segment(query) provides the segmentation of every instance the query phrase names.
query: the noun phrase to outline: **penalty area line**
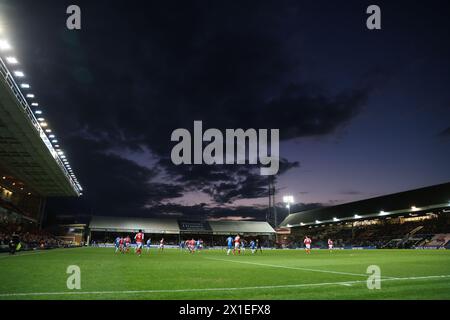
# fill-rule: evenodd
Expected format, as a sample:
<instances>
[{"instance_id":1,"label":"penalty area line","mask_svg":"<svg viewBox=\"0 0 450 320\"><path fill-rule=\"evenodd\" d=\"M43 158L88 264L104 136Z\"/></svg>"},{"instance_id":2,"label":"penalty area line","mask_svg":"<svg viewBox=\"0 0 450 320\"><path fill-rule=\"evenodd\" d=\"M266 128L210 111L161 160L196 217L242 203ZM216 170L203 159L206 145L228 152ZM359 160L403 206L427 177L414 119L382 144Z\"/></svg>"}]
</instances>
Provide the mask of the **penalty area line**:
<instances>
[{"instance_id":1,"label":"penalty area line","mask_svg":"<svg viewBox=\"0 0 450 320\"><path fill-rule=\"evenodd\" d=\"M254 265L268 267L279 268L297 270L315 272L325 273L336 274L344 275L359 276L368 277L368 274L354 273L336 271L328 270L315 269L309 268L299 267L295 267L279 265L268 264L252 262L231 260L215 258L206 258L204 259L212 260L230 262L237 263ZM383 278L392 279L396 279L395 277L383 276L381 277Z\"/></svg>"},{"instance_id":2,"label":"penalty area line","mask_svg":"<svg viewBox=\"0 0 450 320\"><path fill-rule=\"evenodd\" d=\"M113 294L133 294L156 293L174 293L197 292L228 291L251 290L281 289L286 288L318 287L323 286L333 286L337 285L350 286L353 284L367 283L367 280L357 280L353 281L330 282L318 283L301 284L283 285L260 286L242 287L214 288L183 289L139 290L111 291L76 291L54 292L9 293L0 293L0 297L38 296L70 295L97 295L106 294L104 295ZM415 280L424 280L450 278L450 275L439 275L437 276L431 276L409 277L385 279L380 279L380 281L392 281Z\"/></svg>"}]
</instances>

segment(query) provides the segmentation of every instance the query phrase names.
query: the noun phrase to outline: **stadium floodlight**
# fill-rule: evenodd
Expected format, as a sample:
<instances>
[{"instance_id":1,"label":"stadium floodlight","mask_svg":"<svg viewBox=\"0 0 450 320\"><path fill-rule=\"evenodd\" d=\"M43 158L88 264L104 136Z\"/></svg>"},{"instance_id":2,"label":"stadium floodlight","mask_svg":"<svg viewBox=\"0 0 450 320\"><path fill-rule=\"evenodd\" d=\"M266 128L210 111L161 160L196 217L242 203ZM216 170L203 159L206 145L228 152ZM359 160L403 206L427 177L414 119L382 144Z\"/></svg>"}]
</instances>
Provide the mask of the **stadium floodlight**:
<instances>
[{"instance_id":1,"label":"stadium floodlight","mask_svg":"<svg viewBox=\"0 0 450 320\"><path fill-rule=\"evenodd\" d=\"M384 212L386 211L381 210L379 214L379 216L384 216L388 214L389 213Z\"/></svg>"},{"instance_id":2,"label":"stadium floodlight","mask_svg":"<svg viewBox=\"0 0 450 320\"><path fill-rule=\"evenodd\" d=\"M53 146L57 148L61 147L57 144L55 145Z\"/></svg>"},{"instance_id":3,"label":"stadium floodlight","mask_svg":"<svg viewBox=\"0 0 450 320\"><path fill-rule=\"evenodd\" d=\"M47 137L51 138L55 138L55 136L56 135L52 134Z\"/></svg>"},{"instance_id":4,"label":"stadium floodlight","mask_svg":"<svg viewBox=\"0 0 450 320\"><path fill-rule=\"evenodd\" d=\"M302 222L299 224L302 226L306 225Z\"/></svg>"},{"instance_id":5,"label":"stadium floodlight","mask_svg":"<svg viewBox=\"0 0 450 320\"><path fill-rule=\"evenodd\" d=\"M52 143L57 143L59 141L55 139L54 140L53 138Z\"/></svg>"},{"instance_id":6,"label":"stadium floodlight","mask_svg":"<svg viewBox=\"0 0 450 320\"><path fill-rule=\"evenodd\" d=\"M7 40L0 40L0 50L4 51L12 49L11 48L11 46Z\"/></svg>"},{"instance_id":7,"label":"stadium floodlight","mask_svg":"<svg viewBox=\"0 0 450 320\"><path fill-rule=\"evenodd\" d=\"M19 63L17 59L16 58L12 56L8 56L7 58L6 56L6 61L11 64L17 64Z\"/></svg>"},{"instance_id":8,"label":"stadium floodlight","mask_svg":"<svg viewBox=\"0 0 450 320\"><path fill-rule=\"evenodd\" d=\"M23 83L19 86L21 86L21 88L28 89L30 88L30 85L26 83Z\"/></svg>"},{"instance_id":9,"label":"stadium floodlight","mask_svg":"<svg viewBox=\"0 0 450 320\"><path fill-rule=\"evenodd\" d=\"M35 107L39 106L39 104L35 102L31 103L31 105Z\"/></svg>"},{"instance_id":10,"label":"stadium floodlight","mask_svg":"<svg viewBox=\"0 0 450 320\"><path fill-rule=\"evenodd\" d=\"M411 209L413 211L415 211L419 209L415 206L412 206Z\"/></svg>"},{"instance_id":11,"label":"stadium floodlight","mask_svg":"<svg viewBox=\"0 0 450 320\"><path fill-rule=\"evenodd\" d=\"M46 127L49 125L45 122L42 122L40 123L41 127Z\"/></svg>"},{"instance_id":12,"label":"stadium floodlight","mask_svg":"<svg viewBox=\"0 0 450 320\"><path fill-rule=\"evenodd\" d=\"M357 219L361 218L361 216L360 216L356 214L355 213L354 218Z\"/></svg>"},{"instance_id":13,"label":"stadium floodlight","mask_svg":"<svg viewBox=\"0 0 450 320\"><path fill-rule=\"evenodd\" d=\"M314 222L317 224L321 223L321 221L317 220Z\"/></svg>"},{"instance_id":14,"label":"stadium floodlight","mask_svg":"<svg viewBox=\"0 0 450 320\"><path fill-rule=\"evenodd\" d=\"M35 113L36 114L40 115L41 113L42 115L42 111L40 110L36 110Z\"/></svg>"},{"instance_id":15,"label":"stadium floodlight","mask_svg":"<svg viewBox=\"0 0 450 320\"><path fill-rule=\"evenodd\" d=\"M46 118L40 117L36 119L41 122L46 120L44 119Z\"/></svg>"},{"instance_id":16,"label":"stadium floodlight","mask_svg":"<svg viewBox=\"0 0 450 320\"><path fill-rule=\"evenodd\" d=\"M334 222L339 221L340 221L338 218L334 217L333 216L333 221L336 221Z\"/></svg>"},{"instance_id":17,"label":"stadium floodlight","mask_svg":"<svg viewBox=\"0 0 450 320\"><path fill-rule=\"evenodd\" d=\"M50 133L53 131L50 129L46 129L45 132Z\"/></svg>"},{"instance_id":18,"label":"stadium floodlight","mask_svg":"<svg viewBox=\"0 0 450 320\"><path fill-rule=\"evenodd\" d=\"M292 195L285 195L287 196L283 196L283 201L286 205L286 207L288 210L288 214L290 214L290 206L293 202L294 204L294 199Z\"/></svg>"},{"instance_id":19,"label":"stadium floodlight","mask_svg":"<svg viewBox=\"0 0 450 320\"><path fill-rule=\"evenodd\" d=\"M25 76L23 72L21 71L14 71L14 75L17 77L24 77Z\"/></svg>"},{"instance_id":20,"label":"stadium floodlight","mask_svg":"<svg viewBox=\"0 0 450 320\"><path fill-rule=\"evenodd\" d=\"M35 98L35 95L33 94L26 94L26 97L29 98Z\"/></svg>"}]
</instances>

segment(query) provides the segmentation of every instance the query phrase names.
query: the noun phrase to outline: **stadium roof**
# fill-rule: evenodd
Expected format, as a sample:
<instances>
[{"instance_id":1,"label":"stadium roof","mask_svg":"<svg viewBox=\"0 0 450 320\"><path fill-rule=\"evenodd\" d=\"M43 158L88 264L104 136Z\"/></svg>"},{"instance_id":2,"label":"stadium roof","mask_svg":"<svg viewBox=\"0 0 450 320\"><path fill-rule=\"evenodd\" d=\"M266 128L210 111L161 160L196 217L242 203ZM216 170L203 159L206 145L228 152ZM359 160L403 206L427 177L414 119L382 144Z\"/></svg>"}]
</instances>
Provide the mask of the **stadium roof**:
<instances>
[{"instance_id":1,"label":"stadium roof","mask_svg":"<svg viewBox=\"0 0 450 320\"><path fill-rule=\"evenodd\" d=\"M405 214L426 212L432 210L450 207L450 183L446 183L428 187L402 192L334 206L321 208L294 213L289 215L280 225L282 227L293 227L326 223L331 223L348 220L353 221L362 219Z\"/></svg>"},{"instance_id":2,"label":"stadium roof","mask_svg":"<svg viewBox=\"0 0 450 320\"><path fill-rule=\"evenodd\" d=\"M78 196L82 190L63 152L54 148L53 143L59 143L56 139L51 140L47 136L49 130L45 121L37 119L26 99L34 99L34 94L28 93L25 98L15 81L15 77L23 77L23 73L18 71L13 72L15 76L10 72L0 55L0 162L2 173L8 175L22 182L36 193L42 196ZM29 84L21 83L22 88L29 88ZM38 105L34 101L32 105Z\"/></svg>"},{"instance_id":3,"label":"stadium roof","mask_svg":"<svg viewBox=\"0 0 450 320\"><path fill-rule=\"evenodd\" d=\"M264 221L208 221L210 226L213 231L213 234L228 234L232 233L233 234L238 233L242 234L247 233L261 234L261 235L265 234L267 235L275 233L275 231L270 225L270 224Z\"/></svg>"},{"instance_id":4,"label":"stadium roof","mask_svg":"<svg viewBox=\"0 0 450 320\"><path fill-rule=\"evenodd\" d=\"M140 229L142 229L144 233L157 233L178 234L180 230L177 219L165 219L143 218L124 218L116 217L94 216L91 220L89 227L92 231L126 232L136 232Z\"/></svg>"},{"instance_id":5,"label":"stadium roof","mask_svg":"<svg viewBox=\"0 0 450 320\"><path fill-rule=\"evenodd\" d=\"M177 234L181 233L180 225L177 219L136 218L127 218L98 216L94 216L91 220L89 227L91 231L126 232L137 232L140 228L146 233L160 233ZM206 232L219 235L238 234L252 234L269 235L275 233L275 231L267 222L255 221L205 221L206 226L204 230L196 229L191 232L198 233Z\"/></svg>"}]
</instances>

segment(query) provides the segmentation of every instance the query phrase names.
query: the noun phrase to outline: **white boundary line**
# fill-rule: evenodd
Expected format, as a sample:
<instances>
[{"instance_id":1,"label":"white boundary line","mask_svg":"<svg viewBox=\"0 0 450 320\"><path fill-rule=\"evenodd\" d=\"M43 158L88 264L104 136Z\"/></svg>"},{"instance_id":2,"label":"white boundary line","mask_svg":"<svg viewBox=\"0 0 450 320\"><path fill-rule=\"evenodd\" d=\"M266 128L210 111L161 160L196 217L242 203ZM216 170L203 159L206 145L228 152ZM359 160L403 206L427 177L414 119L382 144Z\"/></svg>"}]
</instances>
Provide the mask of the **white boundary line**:
<instances>
[{"instance_id":1,"label":"white boundary line","mask_svg":"<svg viewBox=\"0 0 450 320\"><path fill-rule=\"evenodd\" d=\"M184 289L163 290L165 289L157 290L137 290L115 291L76 291L54 292L43 292L21 293L0 293L0 297L36 296L65 295L90 295L113 294L131 294L154 293L172 293L195 292L227 291L251 290L266 289L298 288L307 287L332 286L337 285L349 285L362 283L366 283L368 280L357 280L355 281L327 282L323 283L296 284L288 285L259 286L245 287L215 288ZM437 279L450 278L450 275L438 275L436 276L406 277L401 278L381 279L379 281L391 281L414 280L422 280Z\"/></svg>"},{"instance_id":2,"label":"white boundary line","mask_svg":"<svg viewBox=\"0 0 450 320\"><path fill-rule=\"evenodd\" d=\"M235 263L248 264L262 266L268 267L279 268L298 270L316 272L335 274L347 275L358 276L368 277L370 275L368 274L352 273L335 271L327 270L315 269L299 267L293 267L280 265L266 264L253 262L243 261L229 260L225 259L213 258L206 258L204 259L213 260L231 262ZM394 277L382 276L382 278L397 279Z\"/></svg>"}]
</instances>

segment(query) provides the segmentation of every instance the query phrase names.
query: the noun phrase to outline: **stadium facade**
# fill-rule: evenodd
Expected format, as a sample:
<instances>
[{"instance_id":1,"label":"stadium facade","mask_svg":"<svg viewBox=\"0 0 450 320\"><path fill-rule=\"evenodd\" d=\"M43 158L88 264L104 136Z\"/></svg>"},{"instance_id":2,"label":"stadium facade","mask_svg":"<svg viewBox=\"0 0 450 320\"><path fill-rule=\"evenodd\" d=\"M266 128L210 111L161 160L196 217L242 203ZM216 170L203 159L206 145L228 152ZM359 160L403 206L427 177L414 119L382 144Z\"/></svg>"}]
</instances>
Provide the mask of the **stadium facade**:
<instances>
[{"instance_id":1,"label":"stadium facade","mask_svg":"<svg viewBox=\"0 0 450 320\"><path fill-rule=\"evenodd\" d=\"M180 241L193 238L198 239L202 239L209 245L223 245L226 237L233 235L240 234L244 238L258 238L267 241L273 241L276 233L269 223L262 221L223 221L201 220L169 219L145 218L125 218L98 216L93 216L89 224L88 239L88 243L92 240L98 242L112 242L116 236L120 236L133 235L141 230L146 234L146 238L151 238L155 241L163 238L169 243L179 245Z\"/></svg>"},{"instance_id":2,"label":"stadium facade","mask_svg":"<svg viewBox=\"0 0 450 320\"><path fill-rule=\"evenodd\" d=\"M82 189L55 135L52 131L34 94L25 74L20 68L20 63L13 55L11 45L0 34L0 196L0 222L10 223L27 221L41 226L47 197L76 197L81 195Z\"/></svg>"},{"instance_id":3,"label":"stadium facade","mask_svg":"<svg viewBox=\"0 0 450 320\"><path fill-rule=\"evenodd\" d=\"M279 235L277 241L287 246L296 241L298 246L304 235L314 235L317 243L324 247L328 237L340 240L342 246L353 244L374 244L378 247L410 247L427 244L439 243L444 247L450 244L450 183L436 185L392 194L339 205L319 208L290 214L279 224L283 231Z\"/></svg>"}]
</instances>

